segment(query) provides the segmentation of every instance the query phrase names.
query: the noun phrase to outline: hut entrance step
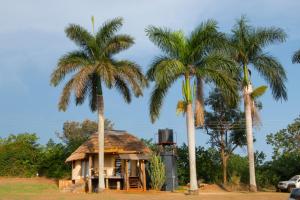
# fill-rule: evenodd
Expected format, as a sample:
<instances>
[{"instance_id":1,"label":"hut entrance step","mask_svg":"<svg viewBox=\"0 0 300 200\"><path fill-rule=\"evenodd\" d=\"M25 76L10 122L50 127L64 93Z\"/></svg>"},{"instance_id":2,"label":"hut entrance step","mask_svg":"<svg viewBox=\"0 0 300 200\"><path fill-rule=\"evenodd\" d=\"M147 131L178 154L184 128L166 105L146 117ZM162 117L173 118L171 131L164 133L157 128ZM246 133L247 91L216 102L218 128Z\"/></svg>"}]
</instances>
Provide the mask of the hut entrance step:
<instances>
[{"instance_id":1,"label":"hut entrance step","mask_svg":"<svg viewBox=\"0 0 300 200\"><path fill-rule=\"evenodd\" d=\"M142 187L142 185L139 177L129 177L129 188L132 189L141 189Z\"/></svg>"}]
</instances>

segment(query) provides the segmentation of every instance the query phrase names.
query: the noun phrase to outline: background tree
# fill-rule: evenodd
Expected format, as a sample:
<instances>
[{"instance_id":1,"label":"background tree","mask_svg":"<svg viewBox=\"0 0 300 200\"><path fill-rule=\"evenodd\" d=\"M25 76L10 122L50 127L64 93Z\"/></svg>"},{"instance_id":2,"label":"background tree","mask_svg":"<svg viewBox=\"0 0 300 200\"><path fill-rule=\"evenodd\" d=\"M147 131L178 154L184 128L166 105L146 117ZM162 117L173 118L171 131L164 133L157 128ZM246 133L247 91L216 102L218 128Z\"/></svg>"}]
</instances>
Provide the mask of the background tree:
<instances>
[{"instance_id":1,"label":"background tree","mask_svg":"<svg viewBox=\"0 0 300 200\"><path fill-rule=\"evenodd\" d=\"M55 143L51 138L46 145L41 147L41 151L40 154L41 156L39 160L38 167L39 176L43 176L51 178L71 178L71 173L70 173L72 169L71 165L67 163L65 163L65 161L70 154L71 150L68 146L61 143Z\"/></svg>"},{"instance_id":2,"label":"background tree","mask_svg":"<svg viewBox=\"0 0 300 200\"><path fill-rule=\"evenodd\" d=\"M255 28L249 25L245 17L241 17L237 22L232 31L232 34L230 38L230 42L232 47L232 55L238 64L239 63L242 74L241 85L243 92L247 139L247 146L249 162L250 186L251 191L257 191L255 176L254 150L253 147L253 135L252 126L253 112L255 109L254 99L262 94L266 89L266 85L253 90L252 87L250 67L257 70L256 71L261 75L271 88L273 97L277 100L282 99L286 100L287 98L286 88L284 83L287 79L283 67L276 58L264 52L264 48L268 45L278 42L284 42L286 38L286 34L282 29L273 27L269 28L261 27L263 28Z\"/></svg>"},{"instance_id":3,"label":"background tree","mask_svg":"<svg viewBox=\"0 0 300 200\"><path fill-rule=\"evenodd\" d=\"M246 141L246 136L244 126L244 113L241 112L238 104L233 107L228 105L220 91L216 89L210 92L210 96L206 99L205 104L209 108L210 112L205 113L205 123L204 128L206 132L210 137L209 143L211 144L213 148L217 148L220 153L223 171L223 182L226 186L227 182L227 167L229 158L237 147L241 147L247 144Z\"/></svg>"},{"instance_id":4,"label":"background tree","mask_svg":"<svg viewBox=\"0 0 300 200\"><path fill-rule=\"evenodd\" d=\"M300 50L299 50L295 52L293 56L292 61L294 63L300 63Z\"/></svg>"},{"instance_id":5,"label":"background tree","mask_svg":"<svg viewBox=\"0 0 300 200\"><path fill-rule=\"evenodd\" d=\"M40 151L40 147L37 142L38 138L35 133L22 133L17 135L13 134L10 135L6 138L0 138L0 176L8 176L29 177L33 177L37 175L38 171L38 167L40 156L41 156Z\"/></svg>"},{"instance_id":6,"label":"background tree","mask_svg":"<svg viewBox=\"0 0 300 200\"><path fill-rule=\"evenodd\" d=\"M272 133L267 135L267 143L272 145L273 149L273 156L275 159L279 157L284 154L295 152L296 152L300 153L300 117L299 117L295 119L293 123L289 124L286 128L280 130L274 134Z\"/></svg>"},{"instance_id":7,"label":"background tree","mask_svg":"<svg viewBox=\"0 0 300 200\"><path fill-rule=\"evenodd\" d=\"M182 90L183 100L178 102L177 110L185 113L186 117L186 123L188 140L189 156L190 178L190 192L193 193L198 190L196 173L195 146L195 125L193 107L192 106L195 94L195 84L193 87L193 80L199 79L210 81L217 85L223 91L235 96L235 83L230 77L229 73L234 67L234 63L225 55L223 51L218 51L213 48L215 43L222 39L222 35L217 30L217 26L215 21L210 20L202 24L193 31L190 36L186 37L182 31L172 31L166 28L161 28L150 26L145 30L150 40L161 49L164 54L155 58L147 73L148 78L152 81L155 81L155 86L150 98L150 115L153 123L159 116L160 110L163 100L166 95L168 90L176 80L183 79L182 84ZM203 94L201 90L201 99Z\"/></svg>"},{"instance_id":8,"label":"background tree","mask_svg":"<svg viewBox=\"0 0 300 200\"><path fill-rule=\"evenodd\" d=\"M57 132L56 134L68 147L69 153L71 153L74 151L94 133L96 133L98 128L98 125L96 121L94 121L86 119L87 120L85 120L81 122L72 121L68 121L64 122L63 127L63 132L61 133ZM111 120L105 119L104 125L104 129L107 130L111 130L114 128L114 124Z\"/></svg>"},{"instance_id":9,"label":"background tree","mask_svg":"<svg viewBox=\"0 0 300 200\"><path fill-rule=\"evenodd\" d=\"M131 36L124 34L116 34L123 24L121 18L117 18L106 22L102 25L96 33L94 33L94 20L92 17L93 27L92 34L79 25L71 24L65 30L67 37L73 41L77 45L79 49L68 53L60 58L56 68L51 76L51 84L57 86L64 79L67 74L73 74L70 79L66 84L63 89L59 104L59 110L65 111L69 103L71 93L74 92L76 105L81 105L87 97L89 98L90 110L98 112L99 155L99 190L101 191L105 188L104 181L104 108L103 87L110 89L115 88L123 97L126 103L131 102L131 90L136 97L141 96L143 87L146 86L146 80L137 64L128 60L116 60L114 56L118 53L131 47L134 42Z\"/></svg>"}]
</instances>

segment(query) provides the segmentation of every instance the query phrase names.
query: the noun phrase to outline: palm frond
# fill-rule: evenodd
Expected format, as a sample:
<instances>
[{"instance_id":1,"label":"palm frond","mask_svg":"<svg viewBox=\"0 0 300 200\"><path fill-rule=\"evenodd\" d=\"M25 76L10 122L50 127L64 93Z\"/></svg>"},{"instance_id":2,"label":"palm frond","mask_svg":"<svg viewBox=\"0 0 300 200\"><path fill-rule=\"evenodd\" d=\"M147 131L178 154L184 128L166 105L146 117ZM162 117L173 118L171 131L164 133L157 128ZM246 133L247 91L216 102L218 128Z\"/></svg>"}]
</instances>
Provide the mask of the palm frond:
<instances>
[{"instance_id":1,"label":"palm frond","mask_svg":"<svg viewBox=\"0 0 300 200\"><path fill-rule=\"evenodd\" d=\"M117 74L117 70L115 65L109 60L106 60L104 61L96 67L96 72L103 82L105 83L106 87L110 89L114 85L115 79L115 74Z\"/></svg>"},{"instance_id":2,"label":"palm frond","mask_svg":"<svg viewBox=\"0 0 300 200\"><path fill-rule=\"evenodd\" d=\"M80 47L84 49L86 49L88 48L88 44L92 39L93 41L93 36L84 28L79 25L74 24L70 24L65 30L65 32L68 38L69 38L73 41Z\"/></svg>"},{"instance_id":3,"label":"palm frond","mask_svg":"<svg viewBox=\"0 0 300 200\"><path fill-rule=\"evenodd\" d=\"M120 77L124 80L130 85L133 92L136 97L144 95L143 94L143 88L148 86L148 83L146 78L140 69L140 68L136 63L126 60L122 60L114 63L116 64L118 71L118 75L116 75Z\"/></svg>"},{"instance_id":4,"label":"palm frond","mask_svg":"<svg viewBox=\"0 0 300 200\"><path fill-rule=\"evenodd\" d=\"M228 73L232 74L232 76L234 76L238 77L239 71L238 64L224 51L214 51L209 54L201 59L196 65L197 68L208 68L212 69L212 68L225 71Z\"/></svg>"},{"instance_id":5,"label":"palm frond","mask_svg":"<svg viewBox=\"0 0 300 200\"><path fill-rule=\"evenodd\" d=\"M171 85L164 87L160 87L157 85L156 85L151 94L150 101L150 115L151 121L153 124L158 117L159 117L161 108L163 104L163 101L166 95L168 90Z\"/></svg>"},{"instance_id":6,"label":"palm frond","mask_svg":"<svg viewBox=\"0 0 300 200\"><path fill-rule=\"evenodd\" d=\"M260 73L263 77L270 85L271 91L272 89L272 94L276 101L277 100L282 99L287 100L287 93L286 89L285 82L287 79L285 71L283 67L277 59L273 57L266 54L260 54L253 58L253 65Z\"/></svg>"},{"instance_id":7,"label":"palm frond","mask_svg":"<svg viewBox=\"0 0 300 200\"><path fill-rule=\"evenodd\" d=\"M114 19L106 21L99 29L96 35L96 42L98 46L105 46L107 41L114 36L115 33L122 27L123 23L123 19L121 18L114 18Z\"/></svg>"},{"instance_id":8,"label":"palm frond","mask_svg":"<svg viewBox=\"0 0 300 200\"><path fill-rule=\"evenodd\" d=\"M157 84L161 86L162 88L164 85L168 85L171 81L172 82L180 76L185 73L186 68L183 63L176 59L170 59L165 57L161 57L156 60L155 60L150 67L150 68L147 73L147 76L151 79L155 80Z\"/></svg>"},{"instance_id":9,"label":"palm frond","mask_svg":"<svg viewBox=\"0 0 300 200\"><path fill-rule=\"evenodd\" d=\"M206 68L198 69L196 74L197 76L206 78L209 81L213 82L216 86L222 93L228 105L236 105L238 101L239 97L238 92L238 87L237 82L227 71L215 69L216 68L210 68Z\"/></svg>"},{"instance_id":10,"label":"palm frond","mask_svg":"<svg viewBox=\"0 0 300 200\"><path fill-rule=\"evenodd\" d=\"M62 111L66 111L68 104L69 106L70 96L74 86L74 80L73 78L69 80L64 87L62 92L58 106L59 110Z\"/></svg>"},{"instance_id":11,"label":"palm frond","mask_svg":"<svg viewBox=\"0 0 300 200\"><path fill-rule=\"evenodd\" d=\"M276 42L283 42L286 40L287 36L283 29L275 27L271 27L267 28L263 27L262 28L258 28L253 32L252 37L254 38L255 42L251 43L257 45L261 48L265 47L266 45L273 44Z\"/></svg>"},{"instance_id":12,"label":"palm frond","mask_svg":"<svg viewBox=\"0 0 300 200\"><path fill-rule=\"evenodd\" d=\"M253 100L254 100L261 96L266 92L267 88L268 87L264 85L259 87L258 87L253 90L250 95Z\"/></svg>"},{"instance_id":13,"label":"palm frond","mask_svg":"<svg viewBox=\"0 0 300 200\"><path fill-rule=\"evenodd\" d=\"M115 87L123 97L126 103L130 103L131 101L131 94L129 89L125 81L120 78L116 78Z\"/></svg>"},{"instance_id":14,"label":"palm frond","mask_svg":"<svg viewBox=\"0 0 300 200\"><path fill-rule=\"evenodd\" d=\"M53 86L57 86L64 78L66 74L71 73L79 69L80 68L91 64L89 57L82 51L73 51L61 57L58 62L57 67L51 75L51 79L50 81Z\"/></svg>"},{"instance_id":15,"label":"palm frond","mask_svg":"<svg viewBox=\"0 0 300 200\"><path fill-rule=\"evenodd\" d=\"M293 56L292 61L294 63L300 63L300 50L299 50L295 52Z\"/></svg>"},{"instance_id":16,"label":"palm frond","mask_svg":"<svg viewBox=\"0 0 300 200\"><path fill-rule=\"evenodd\" d=\"M182 101L178 101L176 108L176 113L177 115L181 114L185 114L186 110L186 106L187 106L185 101L181 100Z\"/></svg>"},{"instance_id":17,"label":"palm frond","mask_svg":"<svg viewBox=\"0 0 300 200\"><path fill-rule=\"evenodd\" d=\"M94 73L94 67L90 66L87 66L83 68L82 67L80 71L73 76L74 81L73 85L75 92L75 96L78 98L84 98L87 88L88 86L89 88L89 83L91 75Z\"/></svg>"},{"instance_id":18,"label":"palm frond","mask_svg":"<svg viewBox=\"0 0 300 200\"><path fill-rule=\"evenodd\" d=\"M101 90L101 80L99 76L95 73L91 75L91 80L90 87L88 87L89 103L90 108L92 112L95 112L98 108L97 97L100 92L99 90Z\"/></svg>"},{"instance_id":19,"label":"palm frond","mask_svg":"<svg viewBox=\"0 0 300 200\"><path fill-rule=\"evenodd\" d=\"M134 40L131 36L123 34L121 35L117 35L113 37L108 41L106 46L105 46L103 50L103 54L111 56L110 55L116 54L122 51L127 49L133 45L134 44Z\"/></svg>"},{"instance_id":20,"label":"palm frond","mask_svg":"<svg viewBox=\"0 0 300 200\"><path fill-rule=\"evenodd\" d=\"M209 51L217 49L223 49L227 47L228 46L227 41L225 34L222 33L218 31L217 22L214 20L208 20L208 21L201 23L191 34L188 40L189 50L190 48L190 54L189 56L193 62L197 62L197 58L201 57L209 52Z\"/></svg>"},{"instance_id":21,"label":"palm frond","mask_svg":"<svg viewBox=\"0 0 300 200\"><path fill-rule=\"evenodd\" d=\"M170 57L175 58L182 58L186 52L185 45L186 42L183 33L180 31L175 32L170 30L170 29L165 28L161 28L153 26L149 26L145 31L150 40L156 45L164 52L167 53Z\"/></svg>"}]
</instances>

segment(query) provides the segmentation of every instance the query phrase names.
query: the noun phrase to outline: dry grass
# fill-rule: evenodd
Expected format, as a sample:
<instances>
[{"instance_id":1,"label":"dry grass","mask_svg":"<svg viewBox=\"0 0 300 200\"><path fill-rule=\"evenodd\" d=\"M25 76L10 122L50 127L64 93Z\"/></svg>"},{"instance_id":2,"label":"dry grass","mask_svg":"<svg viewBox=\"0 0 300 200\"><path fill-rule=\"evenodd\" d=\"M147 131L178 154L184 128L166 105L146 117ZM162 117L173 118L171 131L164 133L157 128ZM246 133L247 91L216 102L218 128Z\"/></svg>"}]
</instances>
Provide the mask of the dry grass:
<instances>
[{"instance_id":1,"label":"dry grass","mask_svg":"<svg viewBox=\"0 0 300 200\"><path fill-rule=\"evenodd\" d=\"M123 192L107 191L103 193L99 194L77 194L65 193L59 192L56 185L54 181L46 179L35 178L33 179L7 178L0 178L0 200L70 200L139 200L197 200L195 199L204 200L288 200L288 193L269 193L263 192L253 193L231 192L224 192L220 191L214 192L201 191L199 196L190 196L180 192L175 193L167 192Z\"/></svg>"}]
</instances>

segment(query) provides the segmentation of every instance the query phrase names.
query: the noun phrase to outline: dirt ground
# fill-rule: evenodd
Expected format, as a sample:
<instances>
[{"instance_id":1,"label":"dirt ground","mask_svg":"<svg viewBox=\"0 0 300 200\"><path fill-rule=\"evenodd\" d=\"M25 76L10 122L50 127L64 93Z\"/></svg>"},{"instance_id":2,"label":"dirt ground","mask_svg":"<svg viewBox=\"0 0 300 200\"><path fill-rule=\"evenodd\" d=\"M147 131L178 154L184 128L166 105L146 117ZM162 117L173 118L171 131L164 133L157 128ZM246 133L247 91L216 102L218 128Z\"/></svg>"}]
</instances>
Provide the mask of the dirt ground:
<instances>
[{"instance_id":1,"label":"dirt ground","mask_svg":"<svg viewBox=\"0 0 300 200\"><path fill-rule=\"evenodd\" d=\"M182 192L177 192L173 193L169 192L155 192L151 191L145 192L138 192L108 191L98 194L76 194L60 192L57 188L55 181L39 178L30 179L14 178L0 178L0 200L70 200L139 200L198 200L196 199L203 200L288 200L288 193L262 192L255 193L239 192L226 192L221 190L209 189L200 191L199 195L195 196L186 195Z\"/></svg>"}]
</instances>

